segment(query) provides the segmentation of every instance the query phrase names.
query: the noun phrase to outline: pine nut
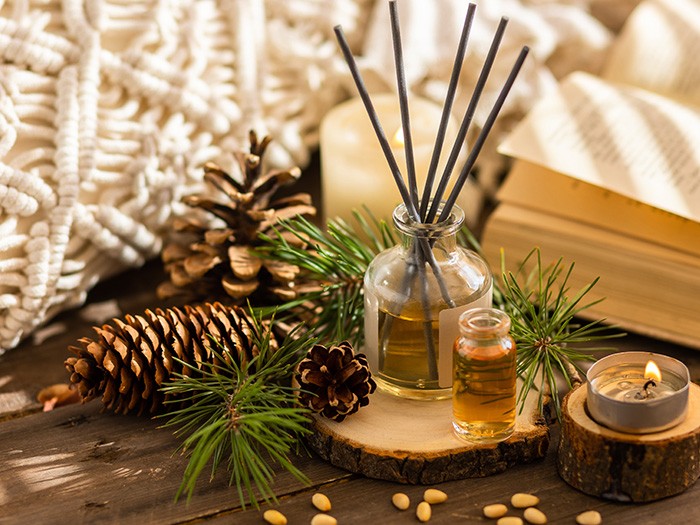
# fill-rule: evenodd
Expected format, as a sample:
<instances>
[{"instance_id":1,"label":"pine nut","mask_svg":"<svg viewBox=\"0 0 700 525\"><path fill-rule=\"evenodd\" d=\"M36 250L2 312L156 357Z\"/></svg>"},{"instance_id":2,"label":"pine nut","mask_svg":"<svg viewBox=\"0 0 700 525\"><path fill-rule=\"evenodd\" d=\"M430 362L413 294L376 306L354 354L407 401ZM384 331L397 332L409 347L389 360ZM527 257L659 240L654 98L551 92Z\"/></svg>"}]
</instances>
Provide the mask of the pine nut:
<instances>
[{"instance_id":1,"label":"pine nut","mask_svg":"<svg viewBox=\"0 0 700 525\"><path fill-rule=\"evenodd\" d=\"M484 507L483 512L484 516L490 518L499 518L503 516L507 513L507 509L506 505L502 504L492 504Z\"/></svg>"},{"instance_id":2,"label":"pine nut","mask_svg":"<svg viewBox=\"0 0 700 525\"><path fill-rule=\"evenodd\" d=\"M441 503L445 502L448 498L447 494L441 490L435 489L425 489L423 500L432 505Z\"/></svg>"},{"instance_id":3,"label":"pine nut","mask_svg":"<svg viewBox=\"0 0 700 525\"><path fill-rule=\"evenodd\" d=\"M592 510L579 514L576 518L576 523L580 525L600 525L602 522L602 517L599 512Z\"/></svg>"},{"instance_id":4,"label":"pine nut","mask_svg":"<svg viewBox=\"0 0 700 525\"><path fill-rule=\"evenodd\" d=\"M324 494L319 492L312 495L312 503L319 511L323 512L327 512L331 510L331 503L328 497Z\"/></svg>"},{"instance_id":5,"label":"pine nut","mask_svg":"<svg viewBox=\"0 0 700 525\"><path fill-rule=\"evenodd\" d=\"M418 505L416 509L416 516L420 522L426 522L430 520L432 512L430 504L425 501L421 501Z\"/></svg>"},{"instance_id":6,"label":"pine nut","mask_svg":"<svg viewBox=\"0 0 700 525\"><path fill-rule=\"evenodd\" d=\"M392 502L395 507L400 510L407 510L410 505L410 500L408 496L403 493L397 493L392 496Z\"/></svg>"},{"instance_id":7,"label":"pine nut","mask_svg":"<svg viewBox=\"0 0 700 525\"><path fill-rule=\"evenodd\" d=\"M523 521L520 517L514 516L505 516L507 517L502 517L497 521L497 525L523 525Z\"/></svg>"},{"instance_id":8,"label":"pine nut","mask_svg":"<svg viewBox=\"0 0 700 525\"><path fill-rule=\"evenodd\" d=\"M539 498L535 495L523 493L515 493L511 498L511 505L516 508L525 508L535 506L540 502Z\"/></svg>"},{"instance_id":9,"label":"pine nut","mask_svg":"<svg viewBox=\"0 0 700 525\"><path fill-rule=\"evenodd\" d=\"M282 513L278 511L273 509L268 509L263 514L263 519L271 525L287 525L287 518Z\"/></svg>"},{"instance_id":10,"label":"pine nut","mask_svg":"<svg viewBox=\"0 0 700 525\"><path fill-rule=\"evenodd\" d=\"M534 525L543 525L547 523L547 518L545 514L537 508L533 507L530 507L524 510L524 517L526 521Z\"/></svg>"},{"instance_id":11,"label":"pine nut","mask_svg":"<svg viewBox=\"0 0 700 525\"><path fill-rule=\"evenodd\" d=\"M317 514L311 519L310 525L337 525L337 520L330 515L326 514Z\"/></svg>"}]
</instances>

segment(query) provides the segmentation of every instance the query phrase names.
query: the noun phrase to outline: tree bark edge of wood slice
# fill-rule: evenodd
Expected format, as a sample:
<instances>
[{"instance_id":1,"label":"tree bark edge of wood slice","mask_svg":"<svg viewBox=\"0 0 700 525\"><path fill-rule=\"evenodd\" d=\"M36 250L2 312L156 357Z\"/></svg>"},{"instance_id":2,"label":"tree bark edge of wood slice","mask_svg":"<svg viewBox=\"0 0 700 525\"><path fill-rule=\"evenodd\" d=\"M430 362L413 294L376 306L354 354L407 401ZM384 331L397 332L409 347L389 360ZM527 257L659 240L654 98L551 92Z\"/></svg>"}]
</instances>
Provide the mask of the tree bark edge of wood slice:
<instances>
[{"instance_id":1,"label":"tree bark edge of wood slice","mask_svg":"<svg viewBox=\"0 0 700 525\"><path fill-rule=\"evenodd\" d=\"M306 439L310 447L325 460L338 467L372 478L409 484L434 484L452 480L486 476L502 472L512 466L541 459L546 455L550 438L549 427L537 409L537 394L528 396L522 413L517 415L514 434L505 441L493 444L473 444L458 438L452 428L452 406L450 400L436 401L418 401L405 399L379 391L370 396L370 404L339 423L314 415L313 432Z\"/></svg>"},{"instance_id":2,"label":"tree bark edge of wood slice","mask_svg":"<svg viewBox=\"0 0 700 525\"><path fill-rule=\"evenodd\" d=\"M598 424L590 416L586 407L587 390L585 384L568 393L562 406L562 419L561 438L557 456L557 464L560 477L573 487L587 494L616 501L629 502L648 502L681 493L694 484L700 475L700 386L690 383L688 415L682 423L666 431L649 434L630 434L618 432Z\"/></svg>"}]
</instances>

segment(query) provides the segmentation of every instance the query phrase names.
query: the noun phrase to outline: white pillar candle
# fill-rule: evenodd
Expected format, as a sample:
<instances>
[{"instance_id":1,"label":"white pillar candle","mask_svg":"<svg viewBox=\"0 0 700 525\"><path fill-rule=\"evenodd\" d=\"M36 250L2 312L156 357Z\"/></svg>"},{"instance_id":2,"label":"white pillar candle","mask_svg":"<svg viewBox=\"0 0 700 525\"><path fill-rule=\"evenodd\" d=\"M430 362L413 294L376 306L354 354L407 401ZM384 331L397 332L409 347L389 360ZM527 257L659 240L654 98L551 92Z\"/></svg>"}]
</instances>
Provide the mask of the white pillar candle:
<instances>
[{"instance_id":1,"label":"white pillar candle","mask_svg":"<svg viewBox=\"0 0 700 525\"><path fill-rule=\"evenodd\" d=\"M363 205L367 205L376 217L385 219L391 224L392 211L401 202L401 198L362 101L358 97L338 105L328 112L321 124L320 135L322 197L324 220L338 217L351 222L353 209L361 210ZM424 183L430 163L443 108L428 100L414 96L409 96L409 107L416 173L419 195L422 196ZM402 129L398 97L395 93L373 94L372 101L404 179L407 183L406 161L403 144L396 139L396 132ZM434 186L436 188L459 128L454 119L450 118ZM456 179L462 163L457 162L451 181ZM462 208L464 204L462 197L457 202ZM449 194L451 183L443 198Z\"/></svg>"}]
</instances>

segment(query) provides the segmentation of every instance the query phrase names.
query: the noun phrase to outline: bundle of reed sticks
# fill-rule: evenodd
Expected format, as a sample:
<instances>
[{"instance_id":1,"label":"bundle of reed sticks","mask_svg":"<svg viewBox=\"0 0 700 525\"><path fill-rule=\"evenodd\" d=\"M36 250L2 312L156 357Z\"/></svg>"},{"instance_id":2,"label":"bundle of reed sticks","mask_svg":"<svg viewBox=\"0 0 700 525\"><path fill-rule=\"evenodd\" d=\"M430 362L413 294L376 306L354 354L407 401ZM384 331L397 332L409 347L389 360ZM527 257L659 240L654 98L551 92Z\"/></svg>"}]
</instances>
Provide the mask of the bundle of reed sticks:
<instances>
[{"instance_id":1,"label":"bundle of reed sticks","mask_svg":"<svg viewBox=\"0 0 700 525\"><path fill-rule=\"evenodd\" d=\"M456 138L436 188L434 188L437 171L469 36L476 11L476 4L469 3L456 53L446 96L424 187L420 196L417 185L406 82L397 4L395 0L390 0L389 5L397 86L406 161L406 181L401 173L353 55L345 37L341 26L335 26L334 31L391 172L409 216L417 225L439 223L449 218L456 200L472 170L483 146L527 56L529 50L525 45L518 56L482 128L472 146L449 195L442 201L446 191L477 107L494 62L508 22L506 17L501 18L464 115ZM434 239L417 238L410 250L410 260L401 284L403 295L407 297L413 280L417 277L425 284L425 272L429 269L434 273L446 306L450 308L457 306L450 297L441 274L441 270L432 251ZM426 290L423 290L424 330L430 380L437 379L437 362ZM391 327L386 324L380 338L380 346L385 346ZM398 313L403 305L396 304L392 307Z\"/></svg>"},{"instance_id":2,"label":"bundle of reed sticks","mask_svg":"<svg viewBox=\"0 0 700 525\"><path fill-rule=\"evenodd\" d=\"M444 143L447 127L466 50L468 40L476 10L476 4L469 4L455 58L432 154L422 194L418 195L408 101L408 93L405 74L397 5L395 0L390 0L389 4L397 85L406 160L406 182L401 173L353 55L340 25L333 28L340 47L351 73L404 204L412 220L426 224L445 220L449 215L469 175L520 70L529 51L528 46L523 46L479 134L474 143L451 191L445 200L439 215L438 211L462 148L480 98L489 76L508 22L507 17L502 17L495 33L488 53L466 109L457 135L437 186L434 190L437 169Z\"/></svg>"}]
</instances>

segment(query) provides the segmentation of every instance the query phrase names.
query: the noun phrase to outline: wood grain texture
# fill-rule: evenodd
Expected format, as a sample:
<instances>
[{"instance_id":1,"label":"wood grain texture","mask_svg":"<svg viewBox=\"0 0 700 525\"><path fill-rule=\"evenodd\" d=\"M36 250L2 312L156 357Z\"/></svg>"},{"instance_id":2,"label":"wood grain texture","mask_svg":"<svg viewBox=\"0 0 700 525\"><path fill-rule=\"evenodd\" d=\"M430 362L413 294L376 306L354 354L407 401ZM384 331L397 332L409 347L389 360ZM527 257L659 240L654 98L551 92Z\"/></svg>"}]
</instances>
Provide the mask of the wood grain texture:
<instances>
[{"instance_id":1,"label":"wood grain texture","mask_svg":"<svg viewBox=\"0 0 700 525\"><path fill-rule=\"evenodd\" d=\"M85 405L75 405L4 422L0 426L0 523L49 525L70 523L169 524L205 518L241 509L235 487L229 487L225 470L208 483L208 471L203 474L197 490L190 502L174 500L186 463L186 458L175 452L180 443L169 429L158 428L162 422L143 417L102 413L100 402L94 401ZM332 482L350 477L348 473L301 454L294 462L316 484ZM304 485L279 468L274 490L281 498L305 489Z\"/></svg>"},{"instance_id":2,"label":"wood grain texture","mask_svg":"<svg viewBox=\"0 0 700 525\"><path fill-rule=\"evenodd\" d=\"M523 517L523 510L514 509L509 505L510 496L518 491L536 494L542 500L538 506L547 516L550 524L567 525L575 524L576 515L586 510L597 510L603 515L603 524L630 525L648 525L694 523L700 511L700 483L677 496L642 505L616 503L587 495L570 487L558 476L555 462L556 454L549 453L544 460L525 465L517 465L496 476L451 481L433 486L448 493L448 501L434 506L430 525L495 525L496 521L483 518L482 507L492 503L505 503L511 515ZM330 514L337 518L339 524L351 524L380 523L384 525L404 525L418 522L415 517L415 508L427 487L422 485L402 485L392 482L353 476L347 479L325 484L283 499L273 507L287 515L290 524L308 524L316 512L311 503L311 496L316 489L327 495L333 504ZM262 523L262 511L271 507L265 506L259 511L253 510L241 511L212 518L206 525L257 525ZM396 492L404 492L410 497L411 505L407 511L398 511L391 503L391 496ZM558 426L552 428L552 443L559 442Z\"/></svg>"},{"instance_id":3,"label":"wood grain texture","mask_svg":"<svg viewBox=\"0 0 700 525\"><path fill-rule=\"evenodd\" d=\"M691 383L687 418L677 426L662 432L636 435L618 432L598 424L590 417L585 406L587 394L585 386L577 388L566 397L563 408L562 433L558 454L558 467L560 475L566 482L585 493L618 501L648 502L680 493L695 483L700 474L700 387Z\"/></svg>"},{"instance_id":4,"label":"wood grain texture","mask_svg":"<svg viewBox=\"0 0 700 525\"><path fill-rule=\"evenodd\" d=\"M537 410L536 394L528 398L522 413L517 416L514 434L508 439L498 444L470 444L455 436L451 426L452 414L451 401L415 401L380 392L371 395L369 405L340 423L319 417L314 418L314 434L307 439L311 448L323 458L335 465L368 477L413 484L428 484L472 477L481 477L501 472L515 464L526 463L544 457L549 446L549 428Z\"/></svg>"}]
</instances>

